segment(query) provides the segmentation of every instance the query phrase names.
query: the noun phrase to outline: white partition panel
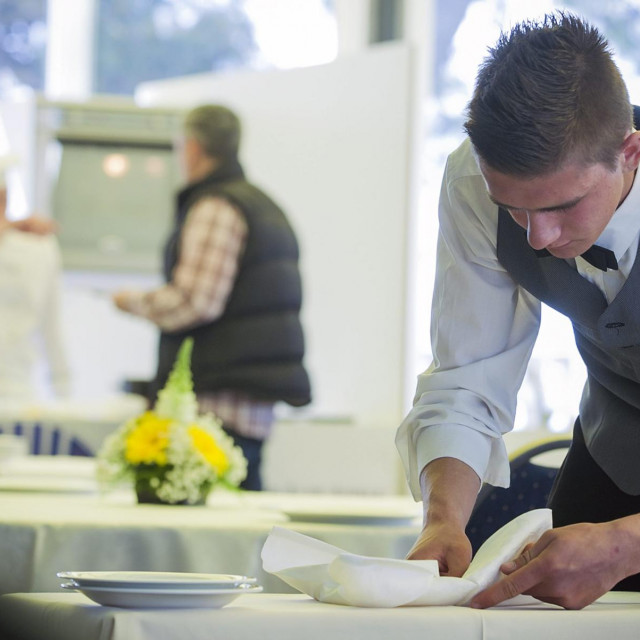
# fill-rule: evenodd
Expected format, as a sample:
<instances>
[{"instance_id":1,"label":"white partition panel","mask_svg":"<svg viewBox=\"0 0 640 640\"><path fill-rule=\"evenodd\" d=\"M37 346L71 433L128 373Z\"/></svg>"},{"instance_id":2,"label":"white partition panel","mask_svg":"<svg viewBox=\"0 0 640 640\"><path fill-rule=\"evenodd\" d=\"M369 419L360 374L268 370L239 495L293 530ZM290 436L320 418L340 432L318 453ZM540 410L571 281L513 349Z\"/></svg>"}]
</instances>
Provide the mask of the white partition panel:
<instances>
[{"instance_id":1,"label":"white partition panel","mask_svg":"<svg viewBox=\"0 0 640 640\"><path fill-rule=\"evenodd\" d=\"M205 74L142 84L135 97L140 106L189 107L204 103L223 103L237 111L244 124L242 159L249 178L272 194L284 206L300 239L305 293L303 315L308 347L307 363L312 379L314 403L304 414L308 417L331 417L373 426L395 426L403 414L404 348L406 277L406 238L408 219L412 115L411 52L405 45L391 44L372 48L367 53L342 58L328 65L295 70L225 74Z\"/></svg>"}]
</instances>

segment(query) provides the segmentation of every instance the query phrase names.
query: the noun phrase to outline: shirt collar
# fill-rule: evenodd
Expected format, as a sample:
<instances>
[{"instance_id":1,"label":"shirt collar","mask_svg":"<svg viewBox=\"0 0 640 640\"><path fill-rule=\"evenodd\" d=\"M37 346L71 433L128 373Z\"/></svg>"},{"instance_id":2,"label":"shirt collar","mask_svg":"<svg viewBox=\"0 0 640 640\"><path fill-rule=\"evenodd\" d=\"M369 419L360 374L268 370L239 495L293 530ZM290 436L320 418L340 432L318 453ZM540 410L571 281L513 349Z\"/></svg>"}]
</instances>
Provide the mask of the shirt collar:
<instances>
[{"instance_id":1,"label":"shirt collar","mask_svg":"<svg viewBox=\"0 0 640 640\"><path fill-rule=\"evenodd\" d=\"M597 245L604 247L613 251L618 258L622 257L637 240L640 230L640 177L636 176L629 192L623 203L618 208L596 242Z\"/></svg>"}]
</instances>

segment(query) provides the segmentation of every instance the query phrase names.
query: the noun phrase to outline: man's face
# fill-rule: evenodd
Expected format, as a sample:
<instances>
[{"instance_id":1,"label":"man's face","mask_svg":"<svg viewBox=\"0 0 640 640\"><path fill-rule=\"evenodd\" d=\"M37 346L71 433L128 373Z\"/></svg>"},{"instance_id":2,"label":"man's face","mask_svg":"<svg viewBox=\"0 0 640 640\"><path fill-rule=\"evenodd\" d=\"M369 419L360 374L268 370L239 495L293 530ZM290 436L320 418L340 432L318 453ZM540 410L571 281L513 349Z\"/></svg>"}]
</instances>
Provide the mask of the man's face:
<instances>
[{"instance_id":1,"label":"man's face","mask_svg":"<svg viewBox=\"0 0 640 640\"><path fill-rule=\"evenodd\" d=\"M191 166L193 163L193 157L192 142L190 138L183 135L176 139L174 143L174 148L177 155L180 170L183 178L188 182L190 182L190 176Z\"/></svg>"},{"instance_id":2,"label":"man's face","mask_svg":"<svg viewBox=\"0 0 640 640\"><path fill-rule=\"evenodd\" d=\"M630 160L622 151L620 161L614 171L601 164L584 165L576 162L568 162L556 171L542 176L530 178L515 177L498 172L480 160L479 164L491 200L508 211L515 221L526 230L529 244L534 250L546 249L554 256L561 258L576 258L594 244L631 188L637 163L634 155L630 153Z\"/></svg>"}]
</instances>

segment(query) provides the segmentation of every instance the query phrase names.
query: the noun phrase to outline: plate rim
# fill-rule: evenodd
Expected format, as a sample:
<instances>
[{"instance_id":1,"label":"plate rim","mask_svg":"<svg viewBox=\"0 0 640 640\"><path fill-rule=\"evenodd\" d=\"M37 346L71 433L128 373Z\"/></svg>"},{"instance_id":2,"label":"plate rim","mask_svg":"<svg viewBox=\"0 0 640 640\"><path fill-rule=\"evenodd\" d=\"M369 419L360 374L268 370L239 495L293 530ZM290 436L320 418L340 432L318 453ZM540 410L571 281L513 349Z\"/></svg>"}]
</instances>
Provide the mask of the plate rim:
<instances>
[{"instance_id":1,"label":"plate rim","mask_svg":"<svg viewBox=\"0 0 640 640\"><path fill-rule=\"evenodd\" d=\"M130 594L156 596L186 595L201 596L229 595L234 594L241 595L247 593L259 593L263 591L262 585L253 584L235 588L225 589L162 589L105 587L75 585L72 583L64 583L60 585L62 589L84 592L95 592L109 594Z\"/></svg>"},{"instance_id":2,"label":"plate rim","mask_svg":"<svg viewBox=\"0 0 640 640\"><path fill-rule=\"evenodd\" d=\"M217 589L240 584L256 584L257 578L242 575L215 573L137 571L61 571L56 573L56 576L62 579L71 580L78 585L111 587L126 586L164 587L168 586L185 587L200 589L217 585ZM129 573L131 577L108 577L115 574L124 575ZM181 576L180 580L176 576Z\"/></svg>"},{"instance_id":3,"label":"plate rim","mask_svg":"<svg viewBox=\"0 0 640 640\"><path fill-rule=\"evenodd\" d=\"M410 515L412 514L360 514L333 512L319 512L311 510L299 509L286 509L281 512L293 522L308 523L351 524L369 524L373 526L377 524L381 526L392 525L410 526L420 519L420 514Z\"/></svg>"}]
</instances>

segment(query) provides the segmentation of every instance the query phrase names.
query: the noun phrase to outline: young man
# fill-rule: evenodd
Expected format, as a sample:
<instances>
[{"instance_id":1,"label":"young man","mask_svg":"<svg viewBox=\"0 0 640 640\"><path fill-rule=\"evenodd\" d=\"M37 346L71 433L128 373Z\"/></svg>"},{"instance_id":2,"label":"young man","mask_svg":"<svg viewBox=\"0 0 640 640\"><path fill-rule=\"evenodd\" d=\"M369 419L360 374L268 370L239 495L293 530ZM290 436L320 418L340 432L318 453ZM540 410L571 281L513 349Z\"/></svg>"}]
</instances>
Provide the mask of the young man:
<instances>
[{"instance_id":1,"label":"young man","mask_svg":"<svg viewBox=\"0 0 640 640\"><path fill-rule=\"evenodd\" d=\"M175 223L164 250L166 286L150 292L121 291L113 295L116 307L151 320L161 328L157 373L150 400L165 383L182 341L188 336L194 337L192 360L194 387L202 411L213 411L243 450L250 466L242 488L261 490L260 464L262 447L272 428L274 403L281 400L297 407L310 402L310 383L303 364L304 340L299 315L302 299L297 240L284 213L270 197L247 181L238 159L241 126L236 114L221 105L203 105L187 113L183 140L178 149L188 184L177 195Z\"/></svg>"},{"instance_id":2,"label":"young man","mask_svg":"<svg viewBox=\"0 0 640 640\"><path fill-rule=\"evenodd\" d=\"M636 262L640 230L640 187L634 179L640 160L640 133L635 132L627 89L600 33L571 14L556 14L538 23L523 23L501 38L480 70L465 127L469 137L448 159L441 195L439 244L432 320L433 364L419 379L414 407L398 431L397 442L414 496L423 496L426 524L409 557L438 559L443 573L460 576L468 566L472 550L464 531L482 481L507 487L510 467L501 435L513 427L516 398L539 327L541 300L571 318L578 348L589 372L571 448L550 497L555 527L503 568L506 577L473 599L472 605L485 608L522 592L568 608L582 608L614 586L640 590L640 444L640 256Z\"/></svg>"}]
</instances>

